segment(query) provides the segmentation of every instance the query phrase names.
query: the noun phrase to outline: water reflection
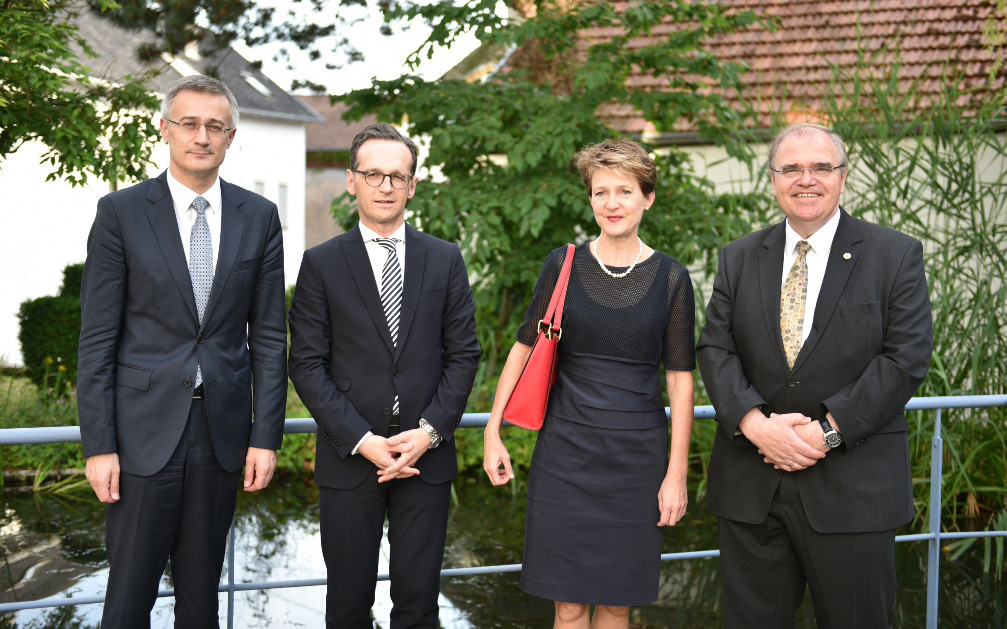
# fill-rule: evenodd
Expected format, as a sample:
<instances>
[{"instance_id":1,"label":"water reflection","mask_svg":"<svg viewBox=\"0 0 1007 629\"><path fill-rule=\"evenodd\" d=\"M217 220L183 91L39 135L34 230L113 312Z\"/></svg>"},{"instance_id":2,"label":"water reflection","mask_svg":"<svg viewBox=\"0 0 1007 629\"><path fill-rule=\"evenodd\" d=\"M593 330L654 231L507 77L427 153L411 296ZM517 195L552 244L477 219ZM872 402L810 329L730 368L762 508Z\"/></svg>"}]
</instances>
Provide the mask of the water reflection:
<instances>
[{"instance_id":1,"label":"water reflection","mask_svg":"<svg viewBox=\"0 0 1007 629\"><path fill-rule=\"evenodd\" d=\"M0 603L57 596L89 596L103 593L108 570L103 545L103 508L88 491L55 497L0 494ZM235 580L239 582L317 578L325 575L319 544L317 488L307 480L280 476L264 494L239 494L237 513ZM521 562L525 505L522 491L490 487L481 476L461 476L454 486L458 500L450 519L445 567L464 567ZM518 573L443 579L440 622L445 629L549 627L552 619L552 603L524 595L518 588ZM721 625L720 590L716 558L663 563L660 602L633 610L633 626L641 629L672 627L716 627ZM942 562L941 627L1007 627L1007 588L982 572L982 543L976 544L962 559ZM324 626L324 587L239 592L235 598L235 626L250 629ZM925 627L926 545L898 544L899 595L896 627ZM100 623L101 605L82 605L70 608L26 611L0 618L0 629L91 629ZM716 521L700 507L693 508L684 525L666 531L665 552L715 548ZM387 582L381 582L376 595L375 616L379 627L387 627L390 604ZM157 600L152 627L172 627L172 598ZM798 627L815 626L809 599L801 608ZM226 617L226 595L220 595L222 624ZM384 547L380 571L387 572L387 551ZM170 572L163 577L162 587L171 587Z\"/></svg>"}]
</instances>

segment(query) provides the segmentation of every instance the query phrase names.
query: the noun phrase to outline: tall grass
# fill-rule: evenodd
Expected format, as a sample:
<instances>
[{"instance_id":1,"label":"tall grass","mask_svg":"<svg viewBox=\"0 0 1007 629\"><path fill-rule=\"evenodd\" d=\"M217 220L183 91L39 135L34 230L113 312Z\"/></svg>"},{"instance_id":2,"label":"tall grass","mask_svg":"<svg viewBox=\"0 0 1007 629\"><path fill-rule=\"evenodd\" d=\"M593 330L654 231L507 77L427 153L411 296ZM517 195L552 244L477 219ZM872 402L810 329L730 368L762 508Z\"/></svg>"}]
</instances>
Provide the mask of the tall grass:
<instances>
[{"instance_id":1,"label":"tall grass","mask_svg":"<svg viewBox=\"0 0 1007 629\"><path fill-rule=\"evenodd\" d=\"M847 140L852 164L843 205L856 215L899 229L920 239L924 244L936 339L930 373L917 394L923 396L1003 393L1005 388L1007 340L1007 143L1003 131L1007 91L970 91L951 64L941 69L947 78L939 94L926 93L921 82L899 85L899 56L883 50L873 55L860 54L858 67L849 71L833 66L835 95L825 100L828 123ZM949 528L981 528L1004 509L1007 484L1007 442L1003 431L1007 408L948 410L943 415L945 455L942 519ZM919 412L909 418L918 518L925 523L933 506L928 503L931 441L935 414Z\"/></svg>"}]
</instances>

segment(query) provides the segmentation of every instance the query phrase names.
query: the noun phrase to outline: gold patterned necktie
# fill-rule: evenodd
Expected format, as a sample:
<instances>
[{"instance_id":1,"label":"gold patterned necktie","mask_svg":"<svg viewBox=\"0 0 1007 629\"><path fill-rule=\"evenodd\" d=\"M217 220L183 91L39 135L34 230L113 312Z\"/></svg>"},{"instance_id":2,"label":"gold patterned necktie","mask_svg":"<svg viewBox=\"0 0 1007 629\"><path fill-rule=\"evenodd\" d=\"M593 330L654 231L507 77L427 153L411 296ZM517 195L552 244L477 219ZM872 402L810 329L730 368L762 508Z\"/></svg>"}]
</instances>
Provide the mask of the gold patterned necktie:
<instances>
[{"instance_id":1,"label":"gold patterned necktie","mask_svg":"<svg viewBox=\"0 0 1007 629\"><path fill-rule=\"evenodd\" d=\"M807 241L802 240L796 245L797 257L786 278L781 292L780 315L780 326L783 343L789 367L793 367L802 345L802 330L806 303L808 283L808 268L806 258L807 253L811 248Z\"/></svg>"}]
</instances>

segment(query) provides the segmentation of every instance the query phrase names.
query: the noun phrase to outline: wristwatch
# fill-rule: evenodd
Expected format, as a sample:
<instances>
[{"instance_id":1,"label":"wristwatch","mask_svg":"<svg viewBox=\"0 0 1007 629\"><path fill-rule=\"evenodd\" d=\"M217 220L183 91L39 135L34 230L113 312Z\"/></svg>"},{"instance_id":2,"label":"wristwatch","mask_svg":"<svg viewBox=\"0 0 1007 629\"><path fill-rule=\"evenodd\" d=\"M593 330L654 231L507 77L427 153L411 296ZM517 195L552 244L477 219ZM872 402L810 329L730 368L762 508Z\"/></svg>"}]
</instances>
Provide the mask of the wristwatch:
<instances>
[{"instance_id":1,"label":"wristwatch","mask_svg":"<svg viewBox=\"0 0 1007 629\"><path fill-rule=\"evenodd\" d=\"M428 449L434 449L438 447L443 440L442 436L437 431L426 419L419 419L419 426L425 430L431 439L431 443Z\"/></svg>"},{"instance_id":2,"label":"wristwatch","mask_svg":"<svg viewBox=\"0 0 1007 629\"><path fill-rule=\"evenodd\" d=\"M843 442L842 436L831 425L826 419L819 420L823 430L824 436L823 443L833 449L839 447Z\"/></svg>"}]
</instances>

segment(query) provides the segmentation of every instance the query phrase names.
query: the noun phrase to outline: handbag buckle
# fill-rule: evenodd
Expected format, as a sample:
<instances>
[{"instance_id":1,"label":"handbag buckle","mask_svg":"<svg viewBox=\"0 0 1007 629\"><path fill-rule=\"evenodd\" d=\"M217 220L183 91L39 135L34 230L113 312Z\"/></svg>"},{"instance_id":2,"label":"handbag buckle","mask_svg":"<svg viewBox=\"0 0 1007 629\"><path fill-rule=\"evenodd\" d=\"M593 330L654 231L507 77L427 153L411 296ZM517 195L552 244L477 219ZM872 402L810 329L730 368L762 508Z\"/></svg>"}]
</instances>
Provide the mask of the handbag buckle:
<instances>
[{"instance_id":1,"label":"handbag buckle","mask_svg":"<svg viewBox=\"0 0 1007 629\"><path fill-rule=\"evenodd\" d=\"M558 342L561 338L562 334L562 328L553 328L548 321L547 323L544 319L539 321L539 331L544 334L545 338L551 340L555 338Z\"/></svg>"}]
</instances>

